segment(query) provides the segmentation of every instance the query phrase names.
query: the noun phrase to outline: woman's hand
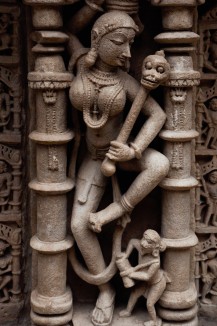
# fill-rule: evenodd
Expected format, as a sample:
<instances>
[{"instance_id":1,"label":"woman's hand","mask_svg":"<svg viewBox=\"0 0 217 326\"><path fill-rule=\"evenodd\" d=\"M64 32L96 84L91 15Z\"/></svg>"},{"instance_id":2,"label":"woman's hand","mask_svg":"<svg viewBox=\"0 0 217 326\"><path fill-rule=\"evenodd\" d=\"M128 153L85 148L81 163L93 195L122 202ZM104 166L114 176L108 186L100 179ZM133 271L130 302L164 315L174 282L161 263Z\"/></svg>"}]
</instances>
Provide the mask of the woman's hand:
<instances>
[{"instance_id":1,"label":"woman's hand","mask_svg":"<svg viewBox=\"0 0 217 326\"><path fill-rule=\"evenodd\" d=\"M128 144L124 144L117 141L111 141L110 143L110 147L108 152L106 155L108 158L115 162L121 162L128 161L134 158L135 158L135 150L127 145Z\"/></svg>"}]
</instances>

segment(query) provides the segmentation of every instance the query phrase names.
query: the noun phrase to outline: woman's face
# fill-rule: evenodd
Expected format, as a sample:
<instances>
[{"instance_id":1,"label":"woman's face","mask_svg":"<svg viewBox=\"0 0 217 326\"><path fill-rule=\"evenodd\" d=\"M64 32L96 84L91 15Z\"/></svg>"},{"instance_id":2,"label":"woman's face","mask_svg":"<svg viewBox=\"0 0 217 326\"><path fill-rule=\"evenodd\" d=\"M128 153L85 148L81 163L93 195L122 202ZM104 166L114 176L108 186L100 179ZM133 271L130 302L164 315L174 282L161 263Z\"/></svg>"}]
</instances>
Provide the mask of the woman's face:
<instances>
[{"instance_id":1,"label":"woman's face","mask_svg":"<svg viewBox=\"0 0 217 326\"><path fill-rule=\"evenodd\" d=\"M127 62L131 57L130 48L132 43L133 43L135 35L135 31L133 29L129 28L119 28L114 31L103 36L100 42L98 50L98 55L102 62L110 66L115 67L123 67L127 66Z\"/></svg>"},{"instance_id":2,"label":"woman's face","mask_svg":"<svg viewBox=\"0 0 217 326\"><path fill-rule=\"evenodd\" d=\"M217 98L213 98L210 102L209 104L209 108L213 111L217 111Z\"/></svg>"},{"instance_id":3,"label":"woman's face","mask_svg":"<svg viewBox=\"0 0 217 326\"><path fill-rule=\"evenodd\" d=\"M210 172L208 177L210 182L213 184L216 184L217 182L217 170Z\"/></svg>"}]
</instances>

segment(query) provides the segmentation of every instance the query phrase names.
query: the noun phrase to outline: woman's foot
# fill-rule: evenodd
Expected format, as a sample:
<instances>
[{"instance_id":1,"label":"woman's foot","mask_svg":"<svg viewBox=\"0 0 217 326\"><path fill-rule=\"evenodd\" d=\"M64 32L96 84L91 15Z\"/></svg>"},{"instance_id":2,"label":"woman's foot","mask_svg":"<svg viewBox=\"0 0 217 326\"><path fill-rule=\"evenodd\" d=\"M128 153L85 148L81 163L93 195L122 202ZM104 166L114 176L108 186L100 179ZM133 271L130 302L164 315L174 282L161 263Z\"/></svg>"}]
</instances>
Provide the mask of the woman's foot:
<instances>
[{"instance_id":1,"label":"woman's foot","mask_svg":"<svg viewBox=\"0 0 217 326\"><path fill-rule=\"evenodd\" d=\"M107 290L100 292L100 293L97 300L96 305L92 313L91 322L96 326L103 326L110 325L113 317L114 306L115 300L115 293L113 289L107 289Z\"/></svg>"},{"instance_id":2,"label":"woman's foot","mask_svg":"<svg viewBox=\"0 0 217 326\"><path fill-rule=\"evenodd\" d=\"M126 211L122 205L118 202L115 202L111 204L104 209L96 213L90 213L89 222L89 226L93 231L98 233L101 232L102 226L114 220L119 218L125 214L127 212Z\"/></svg>"}]
</instances>

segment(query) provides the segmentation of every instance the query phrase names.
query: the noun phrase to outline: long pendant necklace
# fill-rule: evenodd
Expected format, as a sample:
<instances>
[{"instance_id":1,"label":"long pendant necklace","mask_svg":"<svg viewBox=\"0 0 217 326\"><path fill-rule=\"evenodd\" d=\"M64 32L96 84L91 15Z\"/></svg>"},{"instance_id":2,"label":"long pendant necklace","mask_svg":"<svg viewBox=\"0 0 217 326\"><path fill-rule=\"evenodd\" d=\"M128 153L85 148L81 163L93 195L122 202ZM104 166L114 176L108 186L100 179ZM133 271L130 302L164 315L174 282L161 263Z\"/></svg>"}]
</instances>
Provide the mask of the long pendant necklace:
<instances>
[{"instance_id":1,"label":"long pendant necklace","mask_svg":"<svg viewBox=\"0 0 217 326\"><path fill-rule=\"evenodd\" d=\"M83 69L81 76L83 83L85 95L83 99L83 117L85 122L89 127L94 129L98 129L104 126L108 120L110 110L115 99L118 94L123 90L123 86L119 77L116 73L108 73L102 72L96 69L89 70ZM104 101L103 109L104 110L100 111L98 105L98 98L102 87L114 86L111 91L107 96ZM91 95L92 83L94 86L94 99L93 106L91 106Z\"/></svg>"}]
</instances>

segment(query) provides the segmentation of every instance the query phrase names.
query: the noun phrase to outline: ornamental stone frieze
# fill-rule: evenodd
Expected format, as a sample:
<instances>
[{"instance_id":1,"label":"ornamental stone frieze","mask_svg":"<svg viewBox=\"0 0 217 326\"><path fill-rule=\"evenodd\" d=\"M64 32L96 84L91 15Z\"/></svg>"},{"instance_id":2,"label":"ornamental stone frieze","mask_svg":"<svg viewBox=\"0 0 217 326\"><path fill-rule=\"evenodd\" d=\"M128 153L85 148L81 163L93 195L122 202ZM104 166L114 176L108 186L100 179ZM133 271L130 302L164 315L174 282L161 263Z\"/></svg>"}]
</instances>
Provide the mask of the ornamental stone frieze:
<instances>
[{"instance_id":1,"label":"ornamental stone frieze","mask_svg":"<svg viewBox=\"0 0 217 326\"><path fill-rule=\"evenodd\" d=\"M25 212L23 202L23 178L24 174L22 170L23 152L22 142L23 106L23 94L21 69L20 24L20 5L14 1L10 1L6 3L3 0L0 5L0 249L0 308L1 312L0 317L0 325L6 322L17 323L24 305L23 289L24 279L24 275L23 271L24 267L22 259L24 242L21 235L25 233L22 229L24 224L23 220Z\"/></svg>"},{"instance_id":2,"label":"ornamental stone frieze","mask_svg":"<svg viewBox=\"0 0 217 326\"><path fill-rule=\"evenodd\" d=\"M215 243L217 230L216 227L216 178L217 172L216 153L216 121L215 117L217 108L216 104L217 90L216 77L217 79L216 60L217 51L216 44L216 33L217 27L216 18L217 6L214 4L206 9L199 17L198 24L198 31L200 35L200 41L198 45L198 65L201 75L201 83L197 91L195 111L196 116L195 125L199 135L196 141L196 172L198 183L195 194L196 201L195 212L196 231L199 241L196 252L196 256L195 277L199 302L199 310L201 315L205 316L216 317L216 313L215 272L215 267L217 260L215 255L216 247Z\"/></svg>"}]
</instances>

